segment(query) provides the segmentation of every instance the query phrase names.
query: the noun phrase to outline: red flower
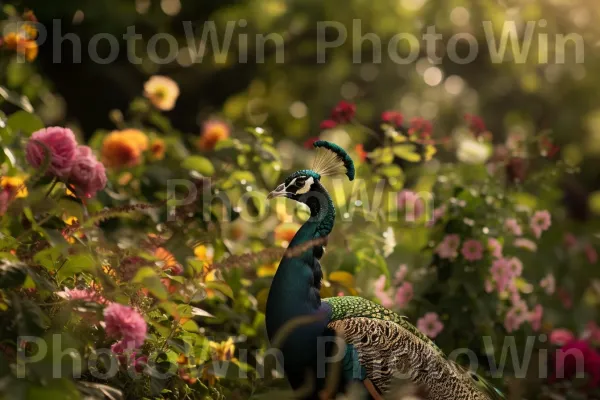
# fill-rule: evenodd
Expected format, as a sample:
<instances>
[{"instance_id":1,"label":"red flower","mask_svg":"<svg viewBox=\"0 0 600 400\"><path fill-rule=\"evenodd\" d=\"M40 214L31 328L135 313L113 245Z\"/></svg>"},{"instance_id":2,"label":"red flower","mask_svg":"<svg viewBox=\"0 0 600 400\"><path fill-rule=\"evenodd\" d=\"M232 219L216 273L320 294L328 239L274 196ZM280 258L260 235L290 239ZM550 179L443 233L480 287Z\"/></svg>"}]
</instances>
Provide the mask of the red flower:
<instances>
[{"instance_id":1,"label":"red flower","mask_svg":"<svg viewBox=\"0 0 600 400\"><path fill-rule=\"evenodd\" d=\"M355 150L361 162L363 162L365 161L367 157L367 153L364 149L364 148L363 144L358 144L355 146Z\"/></svg>"},{"instance_id":2,"label":"red flower","mask_svg":"<svg viewBox=\"0 0 600 400\"><path fill-rule=\"evenodd\" d=\"M320 129L323 130L331 129L336 127L337 126L337 122L333 120L329 119L325 120L323 120L320 125Z\"/></svg>"},{"instance_id":3,"label":"red flower","mask_svg":"<svg viewBox=\"0 0 600 400\"><path fill-rule=\"evenodd\" d=\"M551 383L559 379L571 379L581 372L585 372L589 379L587 387L591 389L600 386L600 356L586 341L580 340L572 340L566 344L556 352L555 363L555 370L550 379ZM579 371L581 365L584 371Z\"/></svg>"},{"instance_id":4,"label":"red flower","mask_svg":"<svg viewBox=\"0 0 600 400\"><path fill-rule=\"evenodd\" d=\"M487 131L486 125L485 124L482 118L478 116L469 114L465 114L464 119L465 117L465 121L469 124L469 129L476 135L474 136L478 136Z\"/></svg>"},{"instance_id":5,"label":"red flower","mask_svg":"<svg viewBox=\"0 0 600 400\"><path fill-rule=\"evenodd\" d=\"M382 121L390 123L396 126L397 127L401 126L403 122L403 116L401 113L394 111L384 111L381 115L381 117Z\"/></svg>"},{"instance_id":6,"label":"red flower","mask_svg":"<svg viewBox=\"0 0 600 400\"><path fill-rule=\"evenodd\" d=\"M306 149L312 149L315 142L319 140L319 138L317 137L311 137L306 140L303 145Z\"/></svg>"},{"instance_id":7,"label":"red flower","mask_svg":"<svg viewBox=\"0 0 600 400\"><path fill-rule=\"evenodd\" d=\"M333 109L331 114L331 118L334 122L339 123L345 123L349 122L354 118L356 111L356 105L342 100Z\"/></svg>"},{"instance_id":8,"label":"red flower","mask_svg":"<svg viewBox=\"0 0 600 400\"><path fill-rule=\"evenodd\" d=\"M429 138L433 129L431 122L421 117L415 117L411 119L409 128L408 133L410 135L420 134L421 138Z\"/></svg>"}]
</instances>

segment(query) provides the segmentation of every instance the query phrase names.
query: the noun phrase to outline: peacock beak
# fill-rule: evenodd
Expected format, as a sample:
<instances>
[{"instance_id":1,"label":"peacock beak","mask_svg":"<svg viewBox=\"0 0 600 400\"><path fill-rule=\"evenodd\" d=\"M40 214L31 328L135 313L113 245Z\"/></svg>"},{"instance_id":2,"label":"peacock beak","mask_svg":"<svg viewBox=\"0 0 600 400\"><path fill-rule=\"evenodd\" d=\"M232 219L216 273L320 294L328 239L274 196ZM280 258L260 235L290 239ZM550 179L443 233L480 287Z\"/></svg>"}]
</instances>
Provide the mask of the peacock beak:
<instances>
[{"instance_id":1,"label":"peacock beak","mask_svg":"<svg viewBox=\"0 0 600 400\"><path fill-rule=\"evenodd\" d=\"M267 197L268 200L278 197L287 197L290 193L287 192L284 184L281 184L273 191L268 194Z\"/></svg>"}]
</instances>

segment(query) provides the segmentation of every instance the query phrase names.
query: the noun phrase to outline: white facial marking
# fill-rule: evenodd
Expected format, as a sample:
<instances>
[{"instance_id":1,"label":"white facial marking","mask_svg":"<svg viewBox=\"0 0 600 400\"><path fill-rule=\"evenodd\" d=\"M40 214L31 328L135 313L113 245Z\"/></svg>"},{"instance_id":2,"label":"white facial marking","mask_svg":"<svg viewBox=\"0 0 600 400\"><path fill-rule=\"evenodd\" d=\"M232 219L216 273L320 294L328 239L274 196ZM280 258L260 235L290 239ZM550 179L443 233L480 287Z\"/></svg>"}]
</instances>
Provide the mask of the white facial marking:
<instances>
[{"instance_id":1,"label":"white facial marking","mask_svg":"<svg viewBox=\"0 0 600 400\"><path fill-rule=\"evenodd\" d=\"M309 192L310 190L310 188L314 182L314 181L313 177L309 177L305 182L304 186L301 189L297 190L296 194L304 194Z\"/></svg>"}]
</instances>

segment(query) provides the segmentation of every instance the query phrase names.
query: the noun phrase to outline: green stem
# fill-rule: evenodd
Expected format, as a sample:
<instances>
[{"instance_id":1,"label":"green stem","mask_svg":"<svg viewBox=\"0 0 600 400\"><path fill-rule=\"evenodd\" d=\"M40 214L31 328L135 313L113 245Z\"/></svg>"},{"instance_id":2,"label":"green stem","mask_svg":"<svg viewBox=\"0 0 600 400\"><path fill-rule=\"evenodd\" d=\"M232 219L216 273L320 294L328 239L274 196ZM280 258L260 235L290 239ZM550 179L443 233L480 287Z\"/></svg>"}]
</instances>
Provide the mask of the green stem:
<instances>
[{"instance_id":1,"label":"green stem","mask_svg":"<svg viewBox=\"0 0 600 400\"><path fill-rule=\"evenodd\" d=\"M58 179L56 178L54 178L51 185L50 186L49 190L46 193L44 197L44 198L48 198L51 193L55 187L58 182Z\"/></svg>"}]
</instances>

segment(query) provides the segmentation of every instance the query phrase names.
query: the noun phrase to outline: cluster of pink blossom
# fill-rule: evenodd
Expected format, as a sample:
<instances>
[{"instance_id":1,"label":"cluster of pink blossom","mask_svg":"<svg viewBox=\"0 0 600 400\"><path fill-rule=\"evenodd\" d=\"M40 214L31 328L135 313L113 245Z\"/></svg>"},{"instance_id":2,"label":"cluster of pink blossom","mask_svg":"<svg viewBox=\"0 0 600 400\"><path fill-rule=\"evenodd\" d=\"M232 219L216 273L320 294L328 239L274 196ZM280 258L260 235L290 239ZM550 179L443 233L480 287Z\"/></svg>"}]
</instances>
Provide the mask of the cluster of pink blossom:
<instances>
[{"instance_id":1,"label":"cluster of pink blossom","mask_svg":"<svg viewBox=\"0 0 600 400\"><path fill-rule=\"evenodd\" d=\"M438 314L434 312L428 312L421 318L417 322L417 328L426 335L431 338L435 338L441 333L444 328L443 324L440 320Z\"/></svg>"},{"instance_id":2,"label":"cluster of pink blossom","mask_svg":"<svg viewBox=\"0 0 600 400\"><path fill-rule=\"evenodd\" d=\"M420 198L420 196L415 192L411 190L402 190L398 195L397 201L399 208L405 210L405 219L409 222L413 222L417 220L424 214L425 210L425 200Z\"/></svg>"},{"instance_id":3,"label":"cluster of pink blossom","mask_svg":"<svg viewBox=\"0 0 600 400\"><path fill-rule=\"evenodd\" d=\"M548 230L551 225L551 214L546 210L541 211L536 211L530 220L530 227L536 238L540 238L542 233L547 230Z\"/></svg>"},{"instance_id":4,"label":"cluster of pink blossom","mask_svg":"<svg viewBox=\"0 0 600 400\"><path fill-rule=\"evenodd\" d=\"M70 129L61 127L48 127L33 133L26 146L25 152L27 161L35 168L39 168L43 165L47 155L50 157L47 173L72 185L79 195L89 198L93 197L100 190L104 189L107 181L105 169L102 163L98 161L89 146L78 145L74 134Z\"/></svg>"},{"instance_id":5,"label":"cluster of pink blossom","mask_svg":"<svg viewBox=\"0 0 600 400\"><path fill-rule=\"evenodd\" d=\"M98 303L106 305L104 312L105 331L108 337L121 339L110 347L115 354L122 354L128 350L134 350L142 346L145 340L147 331L147 325L142 315L137 311L131 307L108 301L93 287L89 287L84 289L71 289L65 288L64 291L57 292L57 295L68 300L79 300Z\"/></svg>"},{"instance_id":6,"label":"cluster of pink blossom","mask_svg":"<svg viewBox=\"0 0 600 400\"><path fill-rule=\"evenodd\" d=\"M131 307L116 303L110 303L104 310L105 331L107 336L119 339L122 339L111 346L113 352L120 354L128 350L136 349L142 346L145 340L147 331L147 325L142 315L137 311Z\"/></svg>"},{"instance_id":7,"label":"cluster of pink blossom","mask_svg":"<svg viewBox=\"0 0 600 400\"><path fill-rule=\"evenodd\" d=\"M389 290L385 290L386 282L386 275L381 275L375 283L375 296L379 299L383 306L389 308L393 307L402 308L406 307L412 299L414 295L413 287L410 282L405 281L405 278L408 272L406 265L401 265L396 273L394 277L394 285L398 287L393 295L393 289Z\"/></svg>"},{"instance_id":8,"label":"cluster of pink blossom","mask_svg":"<svg viewBox=\"0 0 600 400\"><path fill-rule=\"evenodd\" d=\"M600 345L600 328L595 322L590 321L579 338L569 330L564 328L554 329L550 335L550 342L554 345L562 347L556 353L554 360L554 371L549 380L551 383L561 379L571 379L577 376L580 372L581 358L580 360L579 355L583 357L583 371L587 377L587 389L591 389L600 387L600 354L593 346Z\"/></svg>"}]
</instances>

